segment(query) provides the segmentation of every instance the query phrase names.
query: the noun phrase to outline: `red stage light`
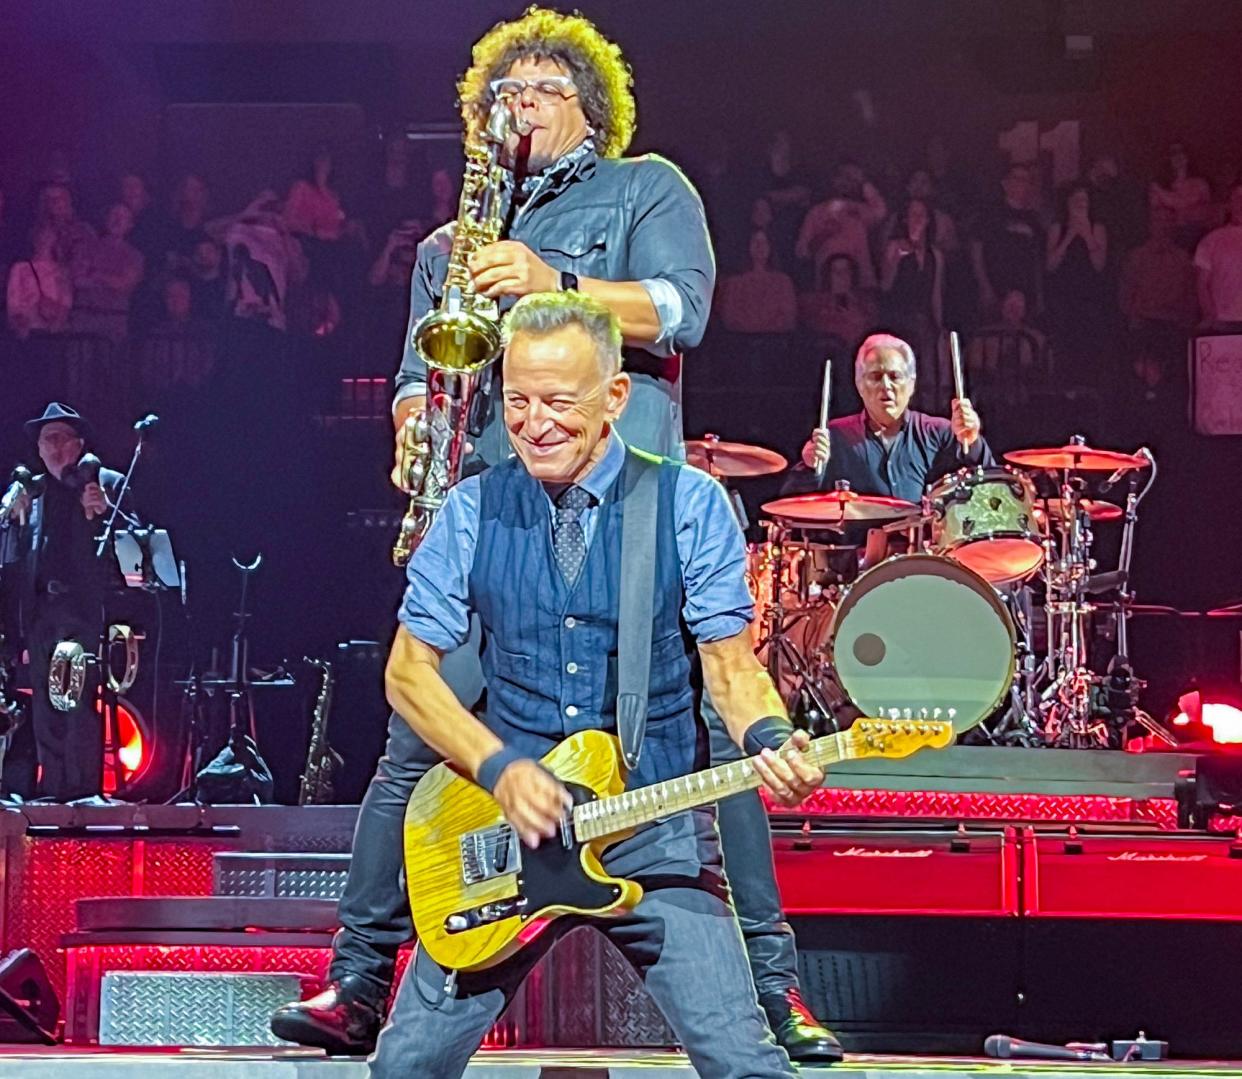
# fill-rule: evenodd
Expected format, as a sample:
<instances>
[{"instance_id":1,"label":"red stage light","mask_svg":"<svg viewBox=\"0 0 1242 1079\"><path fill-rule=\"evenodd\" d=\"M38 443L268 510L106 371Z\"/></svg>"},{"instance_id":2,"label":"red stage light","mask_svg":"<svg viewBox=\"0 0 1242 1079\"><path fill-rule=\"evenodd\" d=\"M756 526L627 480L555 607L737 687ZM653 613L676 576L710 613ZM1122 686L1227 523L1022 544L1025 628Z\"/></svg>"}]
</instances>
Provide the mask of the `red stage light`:
<instances>
[{"instance_id":1,"label":"red stage light","mask_svg":"<svg viewBox=\"0 0 1242 1079\"><path fill-rule=\"evenodd\" d=\"M150 764L151 744L144 734L143 724L129 703L122 699L116 705L115 730L113 736L116 741L115 752L119 760L122 782L129 783L141 775ZM116 794L116 773L109 762L105 762L102 790L106 794ZM102 718L103 708L102 702L97 702L96 709Z\"/></svg>"},{"instance_id":2,"label":"red stage light","mask_svg":"<svg viewBox=\"0 0 1242 1079\"><path fill-rule=\"evenodd\" d=\"M1220 744L1233 744L1242 743L1242 709L1232 704L1220 701L1205 701L1199 691L1195 690L1186 693L1179 697L1177 704L1178 711L1171 721L1174 726L1185 727L1194 725L1205 727L1211 740Z\"/></svg>"}]
</instances>

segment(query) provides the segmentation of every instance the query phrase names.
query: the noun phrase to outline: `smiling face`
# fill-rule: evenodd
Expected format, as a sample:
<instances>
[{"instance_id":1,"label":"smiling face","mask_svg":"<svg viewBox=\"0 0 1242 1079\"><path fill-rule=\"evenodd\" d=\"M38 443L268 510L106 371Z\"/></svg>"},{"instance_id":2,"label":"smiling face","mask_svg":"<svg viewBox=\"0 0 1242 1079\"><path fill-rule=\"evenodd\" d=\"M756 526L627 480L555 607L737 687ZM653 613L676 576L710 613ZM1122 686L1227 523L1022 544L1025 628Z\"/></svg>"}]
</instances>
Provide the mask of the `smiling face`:
<instances>
[{"instance_id":1,"label":"smiling face","mask_svg":"<svg viewBox=\"0 0 1242 1079\"><path fill-rule=\"evenodd\" d=\"M521 125L529 131L529 148L528 169L532 172L542 171L582 142L588 134L588 122L577 91L570 85L563 93L544 93L534 86L527 86L512 102L513 110ZM515 61L502 77L537 82L540 78L569 76L569 72L554 60L543 58L526 58Z\"/></svg>"},{"instance_id":2,"label":"smiling face","mask_svg":"<svg viewBox=\"0 0 1242 1079\"><path fill-rule=\"evenodd\" d=\"M630 391L630 378L623 373L605 378L593 339L578 325L569 325L545 334L516 333L506 349L503 361L505 425L516 454L534 478L544 483L565 484L580 482L603 455L607 431L624 410Z\"/></svg>"},{"instance_id":3,"label":"smiling face","mask_svg":"<svg viewBox=\"0 0 1242 1079\"><path fill-rule=\"evenodd\" d=\"M904 355L900 349L889 346L881 346L870 349L856 378L856 385L869 416L879 427L890 427L898 423L908 408L915 384Z\"/></svg>"}]
</instances>

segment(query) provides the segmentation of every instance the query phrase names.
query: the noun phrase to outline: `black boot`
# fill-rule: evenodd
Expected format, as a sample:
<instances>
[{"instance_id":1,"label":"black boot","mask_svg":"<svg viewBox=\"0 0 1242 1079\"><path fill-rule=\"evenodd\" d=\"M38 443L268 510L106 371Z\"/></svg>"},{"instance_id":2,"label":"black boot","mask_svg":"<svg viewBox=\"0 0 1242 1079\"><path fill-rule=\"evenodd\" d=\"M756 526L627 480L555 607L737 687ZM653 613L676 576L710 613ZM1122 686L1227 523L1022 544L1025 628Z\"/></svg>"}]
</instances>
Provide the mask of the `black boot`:
<instances>
[{"instance_id":1,"label":"black boot","mask_svg":"<svg viewBox=\"0 0 1242 1079\"><path fill-rule=\"evenodd\" d=\"M797 985L782 991L760 992L759 1001L777 1040L794 1062L834 1063L843 1060L843 1050L836 1036L816 1019L804 1001Z\"/></svg>"},{"instance_id":2,"label":"black boot","mask_svg":"<svg viewBox=\"0 0 1242 1079\"><path fill-rule=\"evenodd\" d=\"M321 993L307 1000L282 1006L274 1012L270 1021L270 1029L279 1038L302 1045L324 1049L330 1055L366 1056L373 1051L383 1018L373 990L359 976L348 974L329 984Z\"/></svg>"}]
</instances>

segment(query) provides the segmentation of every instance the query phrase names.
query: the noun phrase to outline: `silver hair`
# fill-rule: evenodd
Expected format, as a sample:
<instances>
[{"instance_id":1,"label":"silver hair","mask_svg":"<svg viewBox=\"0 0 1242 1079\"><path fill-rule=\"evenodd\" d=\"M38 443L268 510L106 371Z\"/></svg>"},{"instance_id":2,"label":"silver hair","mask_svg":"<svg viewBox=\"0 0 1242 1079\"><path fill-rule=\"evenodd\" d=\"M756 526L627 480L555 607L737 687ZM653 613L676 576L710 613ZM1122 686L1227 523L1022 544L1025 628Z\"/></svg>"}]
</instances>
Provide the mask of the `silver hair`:
<instances>
[{"instance_id":1,"label":"silver hair","mask_svg":"<svg viewBox=\"0 0 1242 1079\"><path fill-rule=\"evenodd\" d=\"M880 349L894 349L902 355L906 365L907 377L913 381L917 376L916 358L912 348L907 342L893 335L885 333L877 333L869 336L862 342L856 354L854 370L856 380L860 377L868 357L874 352Z\"/></svg>"},{"instance_id":2,"label":"silver hair","mask_svg":"<svg viewBox=\"0 0 1242 1079\"><path fill-rule=\"evenodd\" d=\"M593 342L603 378L611 378L621 371L622 335L618 321L611 311L598 300L574 290L551 293L534 293L521 298L505 317L502 333L506 350L514 337L520 333L543 336L571 326L579 326Z\"/></svg>"}]
</instances>

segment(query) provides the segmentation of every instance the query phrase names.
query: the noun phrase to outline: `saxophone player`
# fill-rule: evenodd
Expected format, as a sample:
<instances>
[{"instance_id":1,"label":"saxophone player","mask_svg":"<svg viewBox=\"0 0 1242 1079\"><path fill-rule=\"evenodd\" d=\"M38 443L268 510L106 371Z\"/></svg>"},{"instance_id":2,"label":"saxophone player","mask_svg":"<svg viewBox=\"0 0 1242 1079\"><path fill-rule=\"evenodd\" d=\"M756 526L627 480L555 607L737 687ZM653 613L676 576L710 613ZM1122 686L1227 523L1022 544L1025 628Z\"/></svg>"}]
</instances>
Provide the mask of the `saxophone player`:
<instances>
[{"instance_id":1,"label":"saxophone player","mask_svg":"<svg viewBox=\"0 0 1242 1079\"><path fill-rule=\"evenodd\" d=\"M675 164L655 155L624 159L636 121L631 75L619 49L584 18L533 7L517 21L499 24L474 45L471 65L458 86L467 130L483 124L499 100L509 105L514 121L502 155L506 208L503 238L472 253L468 269L477 293L499 300L502 311L527 294L573 289L603 303L618 321L625 345L622 363L633 389L615 430L629 446L665 456L683 458L680 396L681 352L698 344L706 327L715 277L714 259L701 199ZM328 989L315 999L278 1010L271 1025L279 1037L340 1052L369 1051L384 1013L397 949L412 933L406 898L400 888L402 815L414 785L436 758L395 712L384 757L361 808ZM796 1061L840 1059L840 1044L807 1010L800 997L792 933L781 915L763 806L754 793L728 800L719 811L724 854L760 1000L778 1039ZM394 405L398 476L403 470L405 420L426 409L428 371L413 345L415 326L439 304L453 246L453 227L448 224L422 241L412 277L410 320ZM443 657L441 675L468 709L482 694L476 640ZM475 468L501 462L511 453L494 386L474 444ZM737 754L718 717L707 708L714 761ZM499 379L495 366L479 378Z\"/></svg>"}]
</instances>

